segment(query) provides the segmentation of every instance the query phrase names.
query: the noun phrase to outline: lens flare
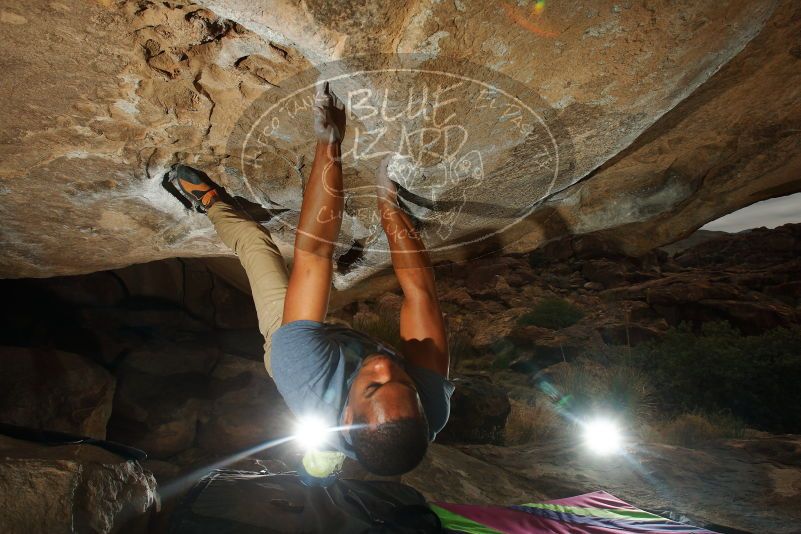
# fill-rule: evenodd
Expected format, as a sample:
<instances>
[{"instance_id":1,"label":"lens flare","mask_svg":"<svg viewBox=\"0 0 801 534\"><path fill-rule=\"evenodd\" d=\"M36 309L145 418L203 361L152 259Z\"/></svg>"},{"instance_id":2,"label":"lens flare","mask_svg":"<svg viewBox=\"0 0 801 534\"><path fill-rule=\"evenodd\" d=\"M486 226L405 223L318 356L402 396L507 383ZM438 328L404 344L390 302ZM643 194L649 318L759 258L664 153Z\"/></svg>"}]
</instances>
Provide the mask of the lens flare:
<instances>
[{"instance_id":1,"label":"lens flare","mask_svg":"<svg viewBox=\"0 0 801 534\"><path fill-rule=\"evenodd\" d=\"M584 424L584 442L588 449L594 453L603 456L612 454L622 451L623 439L622 433L617 423L609 419L596 419Z\"/></svg>"},{"instance_id":2,"label":"lens flare","mask_svg":"<svg viewBox=\"0 0 801 534\"><path fill-rule=\"evenodd\" d=\"M305 417L299 420L295 428L294 438L300 447L306 450L316 450L323 445L331 429L324 424L320 419L312 417Z\"/></svg>"}]
</instances>

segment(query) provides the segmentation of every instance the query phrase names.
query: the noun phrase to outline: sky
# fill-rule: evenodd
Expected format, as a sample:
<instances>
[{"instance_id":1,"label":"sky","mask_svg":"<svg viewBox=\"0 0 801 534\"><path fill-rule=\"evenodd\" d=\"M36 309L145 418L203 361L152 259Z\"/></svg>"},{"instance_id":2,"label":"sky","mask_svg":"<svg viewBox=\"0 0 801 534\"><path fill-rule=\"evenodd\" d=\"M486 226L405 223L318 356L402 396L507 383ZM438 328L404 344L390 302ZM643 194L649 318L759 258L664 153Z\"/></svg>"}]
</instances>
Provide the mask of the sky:
<instances>
[{"instance_id":1,"label":"sky","mask_svg":"<svg viewBox=\"0 0 801 534\"><path fill-rule=\"evenodd\" d=\"M801 192L792 195L761 201L722 217L705 225L701 229L730 232L737 232L748 229L762 227L772 228L788 223L801 223Z\"/></svg>"}]
</instances>

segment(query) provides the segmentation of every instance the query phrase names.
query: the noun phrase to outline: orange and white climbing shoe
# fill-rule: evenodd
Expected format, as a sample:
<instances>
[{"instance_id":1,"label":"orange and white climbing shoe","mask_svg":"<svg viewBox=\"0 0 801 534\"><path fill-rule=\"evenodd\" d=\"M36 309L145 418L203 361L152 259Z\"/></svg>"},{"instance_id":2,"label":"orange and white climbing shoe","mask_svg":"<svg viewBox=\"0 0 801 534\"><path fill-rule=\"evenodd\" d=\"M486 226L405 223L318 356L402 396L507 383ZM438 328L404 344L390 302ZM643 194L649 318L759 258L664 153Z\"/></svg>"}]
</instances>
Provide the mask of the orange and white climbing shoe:
<instances>
[{"instance_id":1,"label":"orange and white climbing shoe","mask_svg":"<svg viewBox=\"0 0 801 534\"><path fill-rule=\"evenodd\" d=\"M168 174L168 181L174 186L175 190L179 193L191 203L193 207L202 213L206 213L211 206L220 196L222 188L216 184L202 171L183 165L176 165Z\"/></svg>"}]
</instances>

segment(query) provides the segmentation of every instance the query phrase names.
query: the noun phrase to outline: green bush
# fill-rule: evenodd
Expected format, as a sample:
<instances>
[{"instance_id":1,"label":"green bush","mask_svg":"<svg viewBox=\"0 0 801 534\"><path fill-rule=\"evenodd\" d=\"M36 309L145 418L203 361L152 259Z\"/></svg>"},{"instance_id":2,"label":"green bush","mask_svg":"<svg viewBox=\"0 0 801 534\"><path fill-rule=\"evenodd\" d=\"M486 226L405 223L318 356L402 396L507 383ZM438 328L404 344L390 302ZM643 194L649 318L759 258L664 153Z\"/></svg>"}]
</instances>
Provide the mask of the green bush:
<instances>
[{"instance_id":1,"label":"green bush","mask_svg":"<svg viewBox=\"0 0 801 534\"><path fill-rule=\"evenodd\" d=\"M524 325L532 325L555 330L567 327L576 323L584 316L581 310L565 300L557 298L546 298L537 303L531 310L523 315L518 319L518 323Z\"/></svg>"},{"instance_id":2,"label":"green bush","mask_svg":"<svg viewBox=\"0 0 801 534\"><path fill-rule=\"evenodd\" d=\"M745 336L727 323L708 323L697 334L685 326L670 330L660 341L639 346L632 356L636 365L651 377L660 406L675 414L699 411L710 413L730 413L754 428L777 432L801 432L801 328L786 329L779 328L757 336Z\"/></svg>"},{"instance_id":3,"label":"green bush","mask_svg":"<svg viewBox=\"0 0 801 534\"><path fill-rule=\"evenodd\" d=\"M491 365L491 369L500 370L507 369L511 365L512 361L511 357L507 355L501 355L494 358Z\"/></svg>"}]
</instances>

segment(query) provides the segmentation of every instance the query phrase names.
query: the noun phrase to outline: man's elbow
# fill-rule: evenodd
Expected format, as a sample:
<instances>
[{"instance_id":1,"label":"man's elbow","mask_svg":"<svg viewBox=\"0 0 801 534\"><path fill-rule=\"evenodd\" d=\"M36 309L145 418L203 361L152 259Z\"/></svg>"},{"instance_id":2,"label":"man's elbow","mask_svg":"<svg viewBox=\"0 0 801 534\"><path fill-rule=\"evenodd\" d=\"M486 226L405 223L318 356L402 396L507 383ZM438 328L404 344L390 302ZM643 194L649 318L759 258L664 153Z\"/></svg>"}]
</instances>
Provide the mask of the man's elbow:
<instances>
[{"instance_id":1,"label":"man's elbow","mask_svg":"<svg viewBox=\"0 0 801 534\"><path fill-rule=\"evenodd\" d=\"M397 273L398 279L405 297L411 299L421 298L426 299L436 299L436 289L433 269L429 267L424 268L411 268L403 269Z\"/></svg>"},{"instance_id":2,"label":"man's elbow","mask_svg":"<svg viewBox=\"0 0 801 534\"><path fill-rule=\"evenodd\" d=\"M297 236L294 249L295 251L295 256L302 255L306 255L331 261L333 257L334 249L334 245L321 239L311 238L304 238Z\"/></svg>"},{"instance_id":3,"label":"man's elbow","mask_svg":"<svg viewBox=\"0 0 801 534\"><path fill-rule=\"evenodd\" d=\"M295 248L295 252L293 262L293 274L296 270L306 273L306 276L320 276L324 275L329 276L333 266L332 256L324 251L311 251L303 249Z\"/></svg>"}]
</instances>

